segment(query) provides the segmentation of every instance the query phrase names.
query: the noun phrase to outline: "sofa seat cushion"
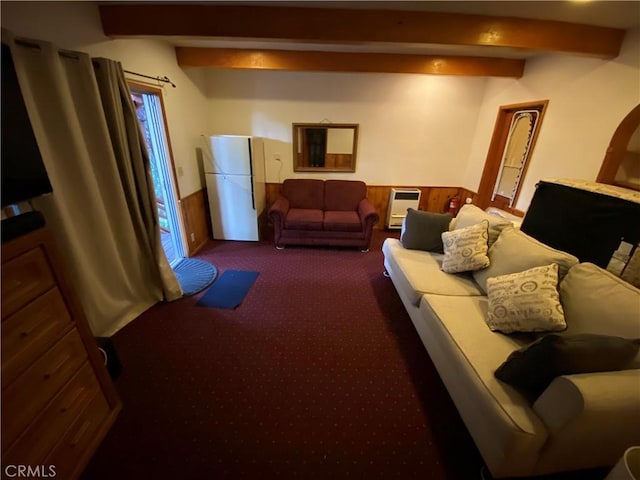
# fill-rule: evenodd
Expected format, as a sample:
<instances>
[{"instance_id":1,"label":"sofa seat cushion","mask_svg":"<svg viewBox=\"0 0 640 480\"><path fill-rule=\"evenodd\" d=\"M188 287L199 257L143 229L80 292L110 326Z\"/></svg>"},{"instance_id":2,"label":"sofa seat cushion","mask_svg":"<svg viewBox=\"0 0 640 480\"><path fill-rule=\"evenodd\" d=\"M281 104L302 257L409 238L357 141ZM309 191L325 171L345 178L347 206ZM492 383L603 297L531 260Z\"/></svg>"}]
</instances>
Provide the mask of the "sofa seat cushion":
<instances>
[{"instance_id":1,"label":"sofa seat cushion","mask_svg":"<svg viewBox=\"0 0 640 480\"><path fill-rule=\"evenodd\" d=\"M469 273L453 274L444 273L441 269L443 255L417 250L405 249L399 240L394 238L386 238L382 248L385 258L394 274L394 281L397 288L402 289L404 293L414 305L418 305L423 294L428 293L447 295L477 296L483 294Z\"/></svg>"},{"instance_id":2,"label":"sofa seat cushion","mask_svg":"<svg viewBox=\"0 0 640 480\"><path fill-rule=\"evenodd\" d=\"M456 356L463 359L471 367L486 390L516 429L531 435L547 435L540 420L534 412L531 405L524 396L515 389L495 378L494 372L509 356L514 351L530 344L535 337L531 334L509 335L493 332L487 326L485 322L488 306L488 298L481 296L449 296L428 294L423 297L419 309L428 322L435 322L434 327L445 336L443 341L452 342L455 346Z\"/></svg>"},{"instance_id":3,"label":"sofa seat cushion","mask_svg":"<svg viewBox=\"0 0 640 480\"><path fill-rule=\"evenodd\" d=\"M312 209L290 208L285 219L285 229L306 230L322 230L323 228L324 212L319 209Z\"/></svg>"},{"instance_id":4,"label":"sofa seat cushion","mask_svg":"<svg viewBox=\"0 0 640 480\"><path fill-rule=\"evenodd\" d=\"M362 230L362 226L360 218L356 211L324 211L324 230L331 231L348 231L357 232Z\"/></svg>"}]
</instances>

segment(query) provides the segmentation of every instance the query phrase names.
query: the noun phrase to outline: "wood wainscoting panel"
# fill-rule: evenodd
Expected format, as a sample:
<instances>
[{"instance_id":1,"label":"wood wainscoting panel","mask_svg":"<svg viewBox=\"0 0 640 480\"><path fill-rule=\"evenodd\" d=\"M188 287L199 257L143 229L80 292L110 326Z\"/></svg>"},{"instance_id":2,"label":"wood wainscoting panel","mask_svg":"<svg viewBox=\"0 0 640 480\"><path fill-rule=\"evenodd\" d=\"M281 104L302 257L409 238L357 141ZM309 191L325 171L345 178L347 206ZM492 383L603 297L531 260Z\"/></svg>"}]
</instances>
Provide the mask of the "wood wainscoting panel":
<instances>
[{"instance_id":1,"label":"wood wainscoting panel","mask_svg":"<svg viewBox=\"0 0 640 480\"><path fill-rule=\"evenodd\" d=\"M270 208L277 199L280 194L282 185L281 183L266 183L265 188L266 186L266 207L267 213Z\"/></svg>"},{"instance_id":2,"label":"wood wainscoting panel","mask_svg":"<svg viewBox=\"0 0 640 480\"><path fill-rule=\"evenodd\" d=\"M461 205L465 204L467 198L471 198L471 203L476 204L478 195L477 192L463 188L461 189L460 190L460 197Z\"/></svg>"},{"instance_id":3,"label":"wood wainscoting panel","mask_svg":"<svg viewBox=\"0 0 640 480\"><path fill-rule=\"evenodd\" d=\"M436 213L445 213L448 209L448 200L455 195L459 195L462 189L458 187L424 186L367 185L368 198L373 204L380 216L380 220L375 228L380 229L384 229L389 205L389 197L392 188L417 188L421 190L421 197L419 205L419 209Z\"/></svg>"},{"instance_id":4,"label":"wood wainscoting panel","mask_svg":"<svg viewBox=\"0 0 640 480\"><path fill-rule=\"evenodd\" d=\"M188 257L196 254L206 243L212 236L210 231L210 227L208 207L206 191L201 189L181 199L180 202L186 235L188 243Z\"/></svg>"}]
</instances>

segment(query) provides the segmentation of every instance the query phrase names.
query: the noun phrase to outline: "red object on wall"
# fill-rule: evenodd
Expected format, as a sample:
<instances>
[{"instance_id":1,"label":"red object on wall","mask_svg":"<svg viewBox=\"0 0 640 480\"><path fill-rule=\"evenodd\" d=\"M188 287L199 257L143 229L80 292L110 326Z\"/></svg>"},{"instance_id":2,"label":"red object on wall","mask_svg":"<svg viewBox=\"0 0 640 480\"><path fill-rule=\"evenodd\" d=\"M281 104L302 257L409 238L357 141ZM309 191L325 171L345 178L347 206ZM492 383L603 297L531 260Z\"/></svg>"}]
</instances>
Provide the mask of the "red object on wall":
<instances>
[{"instance_id":1,"label":"red object on wall","mask_svg":"<svg viewBox=\"0 0 640 480\"><path fill-rule=\"evenodd\" d=\"M457 214L460 202L460 198L456 195L449 200L449 204L448 211L451 215L455 216Z\"/></svg>"}]
</instances>

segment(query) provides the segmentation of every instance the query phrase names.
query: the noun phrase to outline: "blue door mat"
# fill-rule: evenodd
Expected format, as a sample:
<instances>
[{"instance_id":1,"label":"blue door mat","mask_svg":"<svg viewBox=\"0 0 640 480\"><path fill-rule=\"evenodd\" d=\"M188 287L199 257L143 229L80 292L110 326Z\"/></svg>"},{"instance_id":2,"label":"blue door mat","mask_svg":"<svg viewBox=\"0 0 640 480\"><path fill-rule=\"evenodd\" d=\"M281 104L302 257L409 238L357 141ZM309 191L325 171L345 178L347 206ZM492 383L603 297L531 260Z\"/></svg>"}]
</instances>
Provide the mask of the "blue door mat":
<instances>
[{"instance_id":1,"label":"blue door mat","mask_svg":"<svg viewBox=\"0 0 640 480\"><path fill-rule=\"evenodd\" d=\"M199 300L196 305L199 306L229 309L233 309L240 305L248 292L258 277L259 272L253 271L226 270L220 277Z\"/></svg>"},{"instance_id":2,"label":"blue door mat","mask_svg":"<svg viewBox=\"0 0 640 480\"><path fill-rule=\"evenodd\" d=\"M185 296L193 295L201 291L210 285L216 278L218 274L218 270L214 265L202 260L191 258L183 258L173 269L175 275L182 289Z\"/></svg>"}]
</instances>

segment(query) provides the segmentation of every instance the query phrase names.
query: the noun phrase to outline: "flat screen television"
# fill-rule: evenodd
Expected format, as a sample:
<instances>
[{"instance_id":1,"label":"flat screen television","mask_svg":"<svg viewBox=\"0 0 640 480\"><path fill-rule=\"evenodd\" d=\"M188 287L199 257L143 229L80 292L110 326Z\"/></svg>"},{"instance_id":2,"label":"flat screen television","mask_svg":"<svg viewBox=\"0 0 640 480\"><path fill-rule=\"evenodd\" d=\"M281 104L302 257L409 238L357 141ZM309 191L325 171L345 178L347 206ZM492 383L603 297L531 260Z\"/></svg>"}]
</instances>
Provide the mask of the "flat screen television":
<instances>
[{"instance_id":1,"label":"flat screen television","mask_svg":"<svg viewBox=\"0 0 640 480\"><path fill-rule=\"evenodd\" d=\"M29 200L40 195L52 192L52 188L37 144L19 84L9 46L3 43L1 53L1 123L0 192L2 207Z\"/></svg>"}]
</instances>

